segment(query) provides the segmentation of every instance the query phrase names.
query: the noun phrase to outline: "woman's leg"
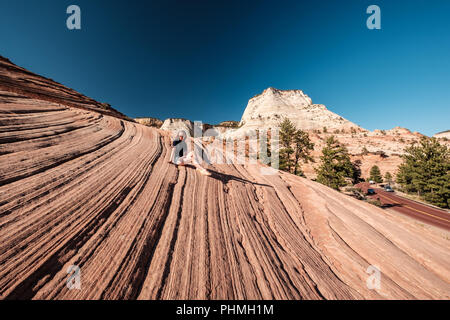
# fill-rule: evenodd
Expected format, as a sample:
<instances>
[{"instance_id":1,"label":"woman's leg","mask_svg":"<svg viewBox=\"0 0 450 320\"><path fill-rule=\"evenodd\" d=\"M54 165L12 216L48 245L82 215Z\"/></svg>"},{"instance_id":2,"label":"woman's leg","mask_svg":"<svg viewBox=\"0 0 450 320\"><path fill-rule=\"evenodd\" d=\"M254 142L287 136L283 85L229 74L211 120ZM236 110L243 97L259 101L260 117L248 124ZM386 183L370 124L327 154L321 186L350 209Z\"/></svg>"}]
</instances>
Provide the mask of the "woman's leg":
<instances>
[{"instance_id":1,"label":"woman's leg","mask_svg":"<svg viewBox=\"0 0 450 320\"><path fill-rule=\"evenodd\" d=\"M195 155L193 151L192 151L185 155L187 156L182 158L183 163L186 164L190 163L191 164L202 174L205 175L209 175L211 174L196 161Z\"/></svg>"}]
</instances>

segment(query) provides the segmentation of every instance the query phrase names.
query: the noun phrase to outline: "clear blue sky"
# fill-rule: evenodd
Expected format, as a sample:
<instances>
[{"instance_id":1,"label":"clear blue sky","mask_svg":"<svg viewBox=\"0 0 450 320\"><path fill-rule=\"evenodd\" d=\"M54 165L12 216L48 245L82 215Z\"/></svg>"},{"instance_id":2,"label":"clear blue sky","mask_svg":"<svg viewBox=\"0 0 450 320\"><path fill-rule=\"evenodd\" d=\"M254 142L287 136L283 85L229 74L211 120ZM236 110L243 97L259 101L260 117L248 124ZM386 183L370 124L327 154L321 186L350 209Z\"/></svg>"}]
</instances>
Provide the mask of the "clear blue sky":
<instances>
[{"instance_id":1,"label":"clear blue sky","mask_svg":"<svg viewBox=\"0 0 450 320\"><path fill-rule=\"evenodd\" d=\"M19 65L60 82L100 101L107 102L128 116L181 117L212 123L228 120L239 120L249 98L271 86L281 89L302 89L317 103L325 104L329 109L368 129L388 129L398 125L430 135L450 128L450 1L401 0L291 1L256 1L206 0L159 1L41 0L0 0L0 53ZM82 31L69 31L66 27L66 7L71 4L80 5L82 13ZM381 7L382 30L367 30L365 10L372 3Z\"/></svg>"}]
</instances>

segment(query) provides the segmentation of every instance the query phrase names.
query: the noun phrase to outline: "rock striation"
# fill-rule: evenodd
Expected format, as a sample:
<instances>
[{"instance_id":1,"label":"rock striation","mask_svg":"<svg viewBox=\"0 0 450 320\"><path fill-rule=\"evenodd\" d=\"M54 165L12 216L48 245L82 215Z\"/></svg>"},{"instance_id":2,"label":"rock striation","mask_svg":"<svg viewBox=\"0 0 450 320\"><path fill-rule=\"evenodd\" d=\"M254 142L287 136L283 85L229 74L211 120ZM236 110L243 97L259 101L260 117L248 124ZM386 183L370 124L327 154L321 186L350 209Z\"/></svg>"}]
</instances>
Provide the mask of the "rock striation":
<instances>
[{"instance_id":1,"label":"rock striation","mask_svg":"<svg viewBox=\"0 0 450 320\"><path fill-rule=\"evenodd\" d=\"M6 92L10 92L30 98L34 98L42 101L46 101L58 104L64 106L68 106L88 110L95 111L100 113L117 117L131 121L133 120L114 109L107 103L101 103L59 83L52 80L33 73L12 63L9 59L0 56L0 90Z\"/></svg>"},{"instance_id":2,"label":"rock striation","mask_svg":"<svg viewBox=\"0 0 450 320\"><path fill-rule=\"evenodd\" d=\"M90 299L296 299L450 299L450 253L448 249L448 233L418 224L408 218L354 199L309 180L281 172L264 176L261 164L210 164L211 176L203 176L194 169L168 164L171 149L169 132L148 127L98 111L94 104L89 110L83 97L71 102L83 108L60 104L66 93L54 87L50 90L61 102L50 102L45 91L32 98L19 93L13 88L4 85L0 91L0 299ZM381 288L371 290L367 285L367 269L376 266L381 273ZM68 282L73 265L81 268L80 289L69 291Z\"/></svg>"}]
</instances>

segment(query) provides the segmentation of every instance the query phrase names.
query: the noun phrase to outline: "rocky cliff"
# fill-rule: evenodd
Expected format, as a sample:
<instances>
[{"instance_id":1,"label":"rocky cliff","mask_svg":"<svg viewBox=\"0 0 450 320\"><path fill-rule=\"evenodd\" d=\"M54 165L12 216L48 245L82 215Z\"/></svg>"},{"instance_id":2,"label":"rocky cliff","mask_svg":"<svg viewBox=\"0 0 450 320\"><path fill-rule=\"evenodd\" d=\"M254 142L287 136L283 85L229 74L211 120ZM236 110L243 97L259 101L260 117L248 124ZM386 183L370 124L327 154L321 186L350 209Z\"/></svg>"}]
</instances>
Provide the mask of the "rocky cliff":
<instances>
[{"instance_id":1,"label":"rocky cliff","mask_svg":"<svg viewBox=\"0 0 450 320\"><path fill-rule=\"evenodd\" d=\"M275 127L285 118L289 118L297 127L304 130L319 129L326 127L329 129L342 129L354 127L360 129L357 125L328 110L324 105L318 104L314 104L311 99L302 90L280 90L270 87L258 95L250 99L241 119L242 130Z\"/></svg>"},{"instance_id":2,"label":"rocky cliff","mask_svg":"<svg viewBox=\"0 0 450 320\"><path fill-rule=\"evenodd\" d=\"M439 139L446 140L444 141L450 140L450 130L446 130L448 131L444 131L436 134L433 136Z\"/></svg>"},{"instance_id":3,"label":"rocky cliff","mask_svg":"<svg viewBox=\"0 0 450 320\"><path fill-rule=\"evenodd\" d=\"M191 121L186 119L176 118L167 118L163 123L161 127L162 131L163 130L169 131L175 134L179 131L183 130L188 135L192 137L194 134L194 123Z\"/></svg>"},{"instance_id":4,"label":"rocky cliff","mask_svg":"<svg viewBox=\"0 0 450 320\"><path fill-rule=\"evenodd\" d=\"M159 128L162 126L163 122L162 120L156 118L148 117L146 118L135 118L134 120L138 123L142 124L146 126L152 127Z\"/></svg>"}]
</instances>

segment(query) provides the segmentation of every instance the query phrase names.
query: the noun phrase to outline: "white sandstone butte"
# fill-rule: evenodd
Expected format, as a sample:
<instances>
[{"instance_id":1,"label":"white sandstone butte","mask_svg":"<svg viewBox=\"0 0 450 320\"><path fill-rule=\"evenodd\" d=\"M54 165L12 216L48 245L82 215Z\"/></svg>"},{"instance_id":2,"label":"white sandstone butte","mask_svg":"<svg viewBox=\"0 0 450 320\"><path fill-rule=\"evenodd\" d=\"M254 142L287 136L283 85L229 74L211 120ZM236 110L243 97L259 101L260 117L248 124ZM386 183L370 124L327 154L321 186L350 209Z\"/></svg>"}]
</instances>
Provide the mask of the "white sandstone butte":
<instances>
[{"instance_id":1,"label":"white sandstone butte","mask_svg":"<svg viewBox=\"0 0 450 320\"><path fill-rule=\"evenodd\" d=\"M299 129L308 130L318 129L322 130L325 126L327 129L346 129L353 128L362 130L359 126L330 111L323 104L314 104L311 98L301 90L281 90L270 87L260 94L250 99L242 117L240 124L241 128L239 131L244 131L265 128L265 129L277 127L284 118L289 118Z\"/></svg>"},{"instance_id":2,"label":"white sandstone butte","mask_svg":"<svg viewBox=\"0 0 450 320\"><path fill-rule=\"evenodd\" d=\"M191 121L186 119L178 118L167 118L163 123L161 127L162 130L166 130L171 132L175 134L179 131L181 130L185 131L188 136L193 136L194 132L194 123Z\"/></svg>"}]
</instances>

